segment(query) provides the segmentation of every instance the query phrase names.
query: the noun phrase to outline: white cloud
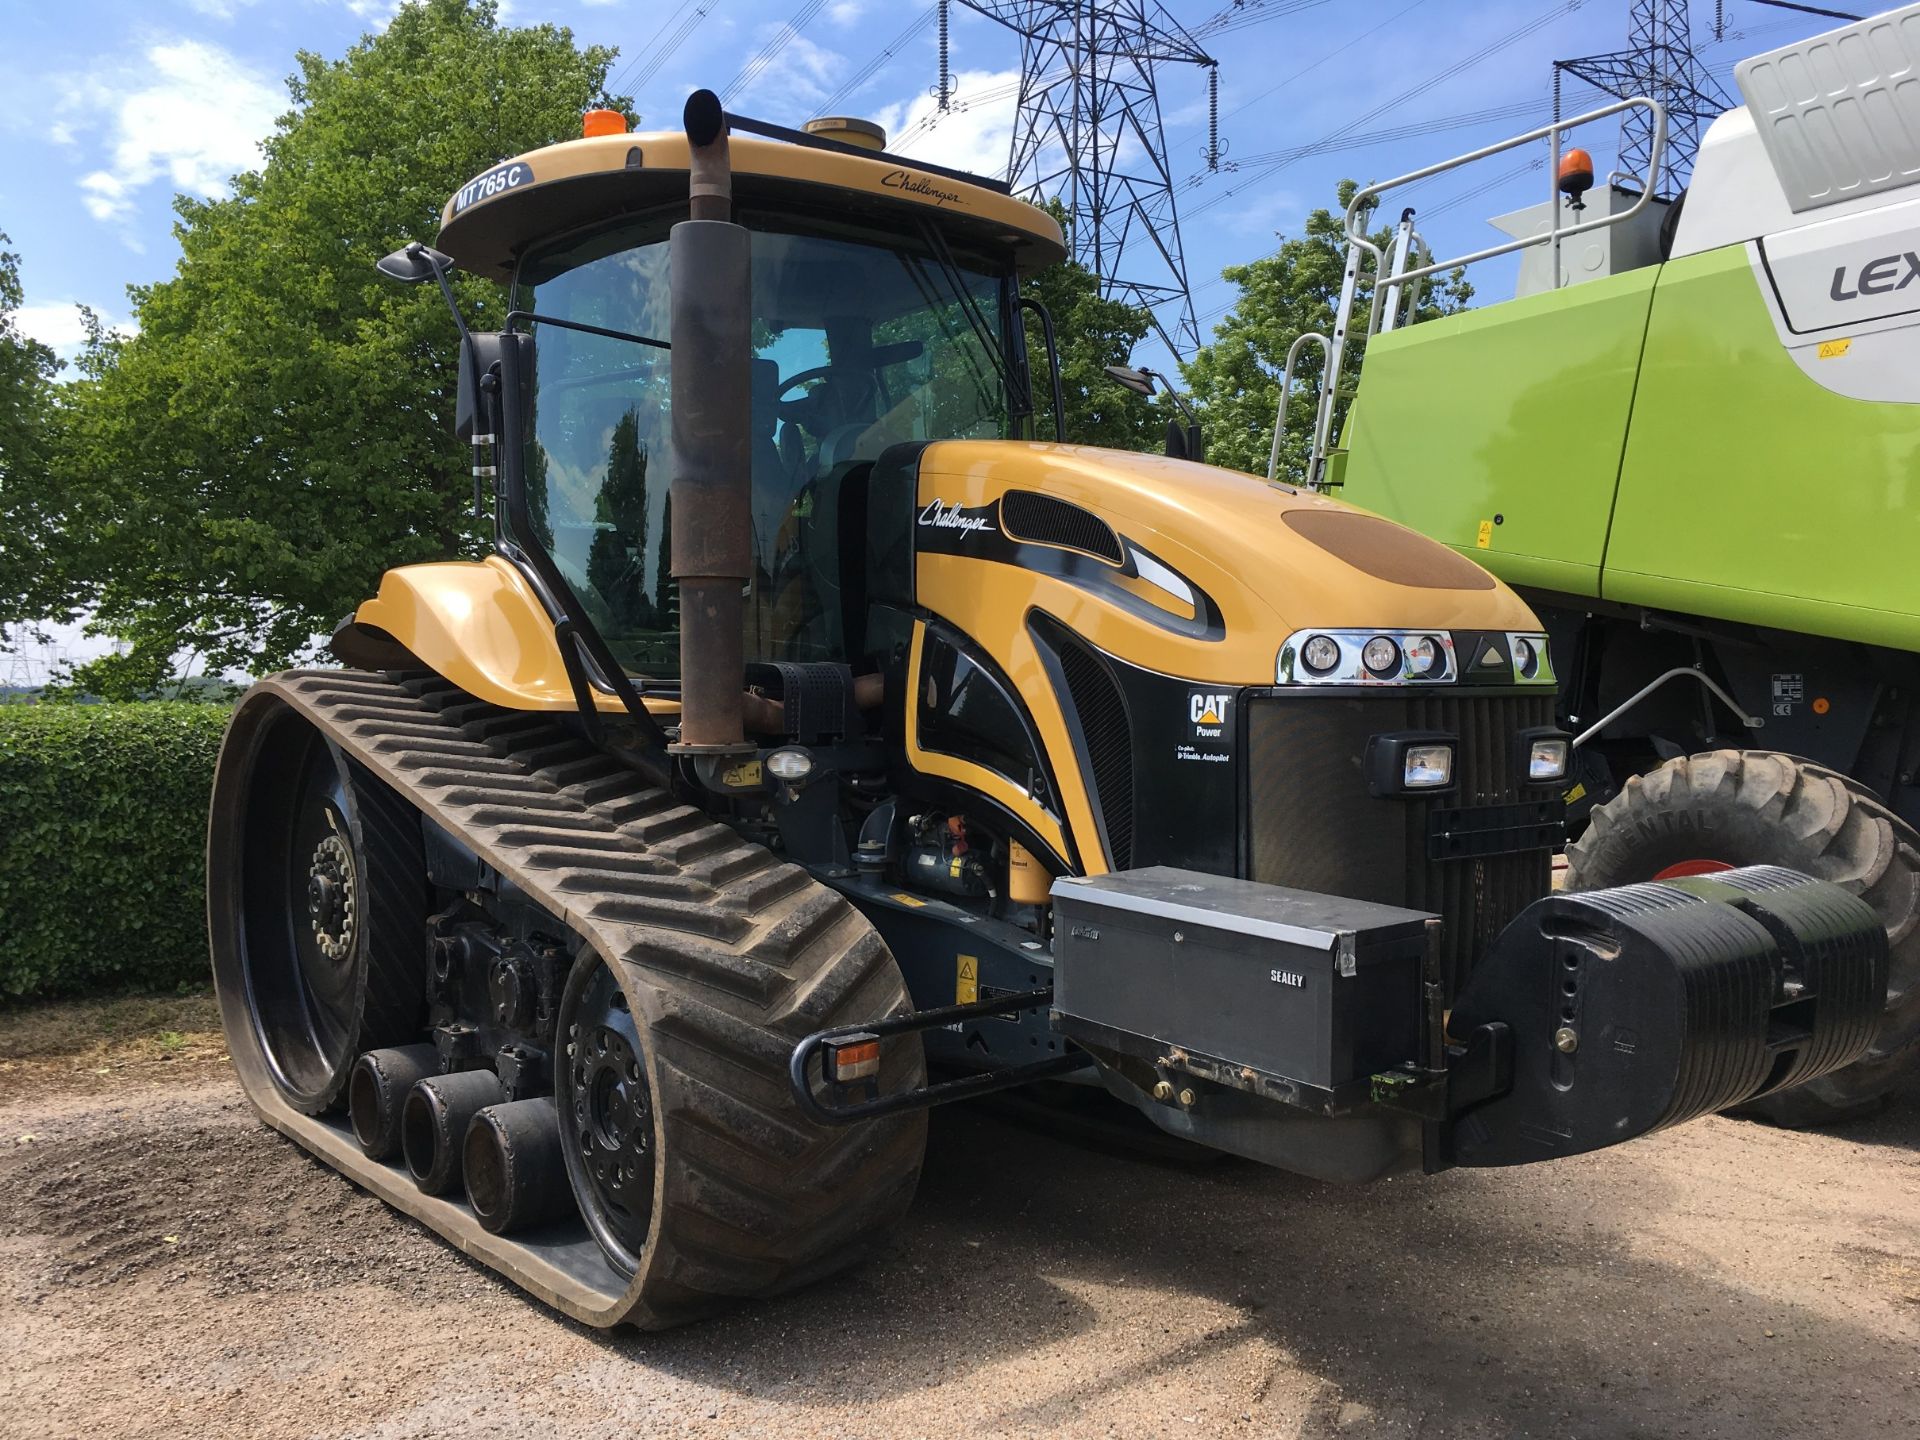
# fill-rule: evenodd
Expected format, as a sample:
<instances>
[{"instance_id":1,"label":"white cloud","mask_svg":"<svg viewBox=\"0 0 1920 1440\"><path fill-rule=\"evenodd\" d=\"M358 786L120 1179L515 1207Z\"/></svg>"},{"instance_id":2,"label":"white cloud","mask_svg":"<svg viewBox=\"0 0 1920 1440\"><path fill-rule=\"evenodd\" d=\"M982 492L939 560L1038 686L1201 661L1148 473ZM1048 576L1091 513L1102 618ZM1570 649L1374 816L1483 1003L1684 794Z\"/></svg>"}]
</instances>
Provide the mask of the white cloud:
<instances>
[{"instance_id":1,"label":"white cloud","mask_svg":"<svg viewBox=\"0 0 1920 1440\"><path fill-rule=\"evenodd\" d=\"M164 174L175 189L210 196L223 192L230 175L260 163L259 143L288 102L281 89L219 47L193 40L150 46L144 54L144 83L123 93L112 106L113 138L110 162L79 180L87 211L102 222L122 219L131 212L138 192ZM55 128L77 138L79 132L71 121L60 121Z\"/></svg>"},{"instance_id":2,"label":"white cloud","mask_svg":"<svg viewBox=\"0 0 1920 1440\"><path fill-rule=\"evenodd\" d=\"M248 8L258 0L185 0L190 8L200 14L219 20L232 20L239 9Z\"/></svg>"},{"instance_id":3,"label":"white cloud","mask_svg":"<svg viewBox=\"0 0 1920 1440\"><path fill-rule=\"evenodd\" d=\"M78 302L22 304L12 315L20 331L52 349L63 358L71 359L86 339ZM111 332L128 335L136 329L130 322L115 322L102 312Z\"/></svg>"},{"instance_id":4,"label":"white cloud","mask_svg":"<svg viewBox=\"0 0 1920 1440\"><path fill-rule=\"evenodd\" d=\"M1005 176L1017 112L1019 71L958 71L950 110L941 115L935 97L923 94L910 101L883 107L875 118L888 130L890 150L986 176Z\"/></svg>"},{"instance_id":5,"label":"white cloud","mask_svg":"<svg viewBox=\"0 0 1920 1440\"><path fill-rule=\"evenodd\" d=\"M390 22L403 0L345 0L345 6L353 15L382 29Z\"/></svg>"},{"instance_id":6,"label":"white cloud","mask_svg":"<svg viewBox=\"0 0 1920 1440\"><path fill-rule=\"evenodd\" d=\"M729 108L795 126L812 116L812 107L832 93L847 65L846 56L821 46L784 24L760 32L765 38L764 50L775 50L774 56L740 92L729 99Z\"/></svg>"},{"instance_id":7,"label":"white cloud","mask_svg":"<svg viewBox=\"0 0 1920 1440\"><path fill-rule=\"evenodd\" d=\"M833 0L826 8L826 15L833 24L844 27L851 25L861 18L865 11L863 0Z\"/></svg>"}]
</instances>

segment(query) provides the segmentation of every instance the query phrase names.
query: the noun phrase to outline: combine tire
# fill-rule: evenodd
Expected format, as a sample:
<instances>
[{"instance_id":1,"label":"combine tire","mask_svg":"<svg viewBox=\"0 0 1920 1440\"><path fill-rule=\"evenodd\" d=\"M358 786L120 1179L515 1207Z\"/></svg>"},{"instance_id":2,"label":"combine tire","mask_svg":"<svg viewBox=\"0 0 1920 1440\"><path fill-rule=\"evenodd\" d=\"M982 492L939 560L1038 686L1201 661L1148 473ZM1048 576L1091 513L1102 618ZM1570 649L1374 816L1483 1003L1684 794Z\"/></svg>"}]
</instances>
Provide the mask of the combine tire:
<instances>
[{"instance_id":1,"label":"combine tire","mask_svg":"<svg viewBox=\"0 0 1920 1440\"><path fill-rule=\"evenodd\" d=\"M1840 885L1869 902L1887 927L1891 954L1888 1001L1868 1055L1841 1070L1743 1107L1742 1112L1796 1128L1819 1125L1870 1112L1920 1060L1920 835L1847 777L1813 763L1773 752L1724 750L1683 757L1630 780L1616 797L1593 812L1587 832L1568 849L1570 889L1596 889L1756 864L1779 864Z\"/></svg>"},{"instance_id":2,"label":"combine tire","mask_svg":"<svg viewBox=\"0 0 1920 1440\"><path fill-rule=\"evenodd\" d=\"M796 1288L859 1260L909 1204L918 1178L927 1122L920 1112L848 1127L818 1126L799 1111L787 1087L791 1047L814 1030L876 1019L910 1008L902 975L879 935L847 899L644 780L549 717L490 707L437 678L295 671L260 682L241 700L216 773L209 859L209 921L233 1061L259 1114L358 1183L548 1303L589 1324L666 1328L736 1300ZM263 948L262 938L298 933L307 899L282 862L256 863L251 838L286 828L288 757L318 755L343 764L346 815L372 816L380 793L396 830L411 825L416 856L422 816L463 844L571 937L572 966L559 998L552 1070L567 1216L519 1238L499 1175L476 1173L484 1215L463 1202L452 1174L440 1194L424 1194L402 1167L367 1155L343 1119L317 1115L320 1093L337 1094L357 1052L332 1039L309 1067L327 1080L290 1087L279 1079L304 1000L291 950ZM391 845L354 871L360 894L413 894L404 1033L369 1023L371 1000L357 1012L359 1049L423 1041L428 899ZM919 1045L893 1045L883 1063L882 1086L902 1090L925 1081ZM277 853L296 858L312 849L301 831ZM275 981L273 995L250 999L255 973ZM315 788L331 773L314 760Z\"/></svg>"}]
</instances>

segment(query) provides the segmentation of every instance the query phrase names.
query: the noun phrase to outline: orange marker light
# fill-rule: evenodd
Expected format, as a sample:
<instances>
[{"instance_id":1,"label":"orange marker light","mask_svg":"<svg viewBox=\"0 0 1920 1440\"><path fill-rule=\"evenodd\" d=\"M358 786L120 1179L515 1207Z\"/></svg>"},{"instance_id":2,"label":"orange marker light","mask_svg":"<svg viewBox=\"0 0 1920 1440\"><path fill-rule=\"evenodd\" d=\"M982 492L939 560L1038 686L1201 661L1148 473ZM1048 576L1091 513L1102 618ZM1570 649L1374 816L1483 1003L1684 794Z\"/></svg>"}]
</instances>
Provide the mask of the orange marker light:
<instances>
[{"instance_id":1,"label":"orange marker light","mask_svg":"<svg viewBox=\"0 0 1920 1440\"><path fill-rule=\"evenodd\" d=\"M628 127L626 119L620 112L609 109L593 109L584 113L582 124L582 134L584 138L627 133Z\"/></svg>"},{"instance_id":2,"label":"orange marker light","mask_svg":"<svg viewBox=\"0 0 1920 1440\"><path fill-rule=\"evenodd\" d=\"M1813 700L1811 708L1816 715L1826 715L1831 707L1830 701L1825 697L1818 697Z\"/></svg>"},{"instance_id":3,"label":"orange marker light","mask_svg":"<svg viewBox=\"0 0 1920 1440\"><path fill-rule=\"evenodd\" d=\"M838 1083L876 1077L880 1067L880 1040L876 1037L865 1035L854 1035L827 1046L827 1069L831 1078Z\"/></svg>"}]
</instances>

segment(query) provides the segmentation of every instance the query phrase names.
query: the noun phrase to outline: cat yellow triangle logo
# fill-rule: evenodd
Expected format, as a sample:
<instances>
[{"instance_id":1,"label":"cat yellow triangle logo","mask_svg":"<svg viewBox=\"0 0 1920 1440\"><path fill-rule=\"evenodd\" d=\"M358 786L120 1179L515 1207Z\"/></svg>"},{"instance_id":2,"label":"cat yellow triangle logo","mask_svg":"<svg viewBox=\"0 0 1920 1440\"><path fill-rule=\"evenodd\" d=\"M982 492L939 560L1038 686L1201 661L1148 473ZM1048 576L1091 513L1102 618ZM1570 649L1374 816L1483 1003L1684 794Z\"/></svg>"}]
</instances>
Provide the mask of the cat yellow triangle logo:
<instances>
[{"instance_id":1,"label":"cat yellow triangle logo","mask_svg":"<svg viewBox=\"0 0 1920 1440\"><path fill-rule=\"evenodd\" d=\"M1476 663L1483 668L1502 667L1506 662L1497 645L1490 640Z\"/></svg>"},{"instance_id":2,"label":"cat yellow triangle logo","mask_svg":"<svg viewBox=\"0 0 1920 1440\"><path fill-rule=\"evenodd\" d=\"M1208 724L1217 724L1221 723L1218 715L1213 707L1209 706L1199 718L1197 723Z\"/></svg>"}]
</instances>

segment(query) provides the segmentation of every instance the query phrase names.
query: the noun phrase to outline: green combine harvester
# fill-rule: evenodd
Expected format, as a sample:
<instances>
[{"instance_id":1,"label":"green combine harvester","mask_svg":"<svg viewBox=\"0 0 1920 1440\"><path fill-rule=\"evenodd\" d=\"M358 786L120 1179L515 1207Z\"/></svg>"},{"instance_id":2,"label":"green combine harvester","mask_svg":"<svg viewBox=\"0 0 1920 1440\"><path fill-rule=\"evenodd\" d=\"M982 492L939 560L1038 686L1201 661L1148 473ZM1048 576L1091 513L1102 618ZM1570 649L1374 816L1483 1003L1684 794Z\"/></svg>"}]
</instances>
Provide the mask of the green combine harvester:
<instances>
[{"instance_id":1,"label":"green combine harvester","mask_svg":"<svg viewBox=\"0 0 1920 1440\"><path fill-rule=\"evenodd\" d=\"M1314 342L1327 350L1307 482L1439 539L1521 591L1552 637L1562 724L1577 737L1569 788L1569 886L1583 890L1773 862L1838 882L1869 900L1886 923L1893 949L1892 990L1879 1037L1864 1061L1757 1107L1783 1123L1812 1124L1858 1112L1887 1093L1920 1057L1920 444L1920 21L1912 4L1740 62L1735 74L1745 102L1710 125L1685 189L1660 195L1666 119L1656 101L1634 98L1368 188L1353 197L1345 294L1332 335L1300 337L1287 368ZM1550 144L1556 189L1549 201L1492 222L1512 239L1474 254L1433 262L1405 211L1391 249L1366 240L1366 219L1397 187L1507 150ZM1420 281L1457 266L1516 252L1522 257L1513 300L1412 325ZM1596 179L1587 151L1562 147L1574 126L1636 111L1655 136L1646 173ZM1336 441L1332 429L1350 323L1368 330L1362 382ZM1371 315L1355 313L1367 277L1375 280Z\"/></svg>"}]
</instances>

